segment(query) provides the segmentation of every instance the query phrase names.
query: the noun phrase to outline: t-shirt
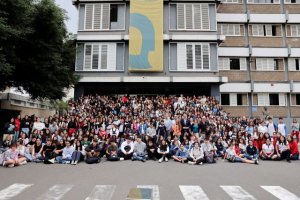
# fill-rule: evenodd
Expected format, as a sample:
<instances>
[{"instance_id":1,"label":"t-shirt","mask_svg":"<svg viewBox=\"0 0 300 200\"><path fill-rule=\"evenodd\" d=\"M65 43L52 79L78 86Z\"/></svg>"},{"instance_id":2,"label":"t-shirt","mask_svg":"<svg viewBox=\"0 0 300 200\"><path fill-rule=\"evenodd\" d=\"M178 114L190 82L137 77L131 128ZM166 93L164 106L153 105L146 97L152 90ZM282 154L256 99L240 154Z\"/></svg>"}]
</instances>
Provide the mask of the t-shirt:
<instances>
[{"instance_id":1,"label":"t-shirt","mask_svg":"<svg viewBox=\"0 0 300 200\"><path fill-rule=\"evenodd\" d=\"M54 151L55 147L51 145L52 146L44 145L43 148L43 153L44 151L46 158L48 156Z\"/></svg>"},{"instance_id":2,"label":"t-shirt","mask_svg":"<svg viewBox=\"0 0 300 200\"><path fill-rule=\"evenodd\" d=\"M287 149L287 145L283 143L279 143L279 140L277 143L280 153L281 152Z\"/></svg>"},{"instance_id":3,"label":"t-shirt","mask_svg":"<svg viewBox=\"0 0 300 200\"><path fill-rule=\"evenodd\" d=\"M266 154L271 154L274 149L274 148L273 144L267 145L268 144L263 144L262 149Z\"/></svg>"}]
</instances>

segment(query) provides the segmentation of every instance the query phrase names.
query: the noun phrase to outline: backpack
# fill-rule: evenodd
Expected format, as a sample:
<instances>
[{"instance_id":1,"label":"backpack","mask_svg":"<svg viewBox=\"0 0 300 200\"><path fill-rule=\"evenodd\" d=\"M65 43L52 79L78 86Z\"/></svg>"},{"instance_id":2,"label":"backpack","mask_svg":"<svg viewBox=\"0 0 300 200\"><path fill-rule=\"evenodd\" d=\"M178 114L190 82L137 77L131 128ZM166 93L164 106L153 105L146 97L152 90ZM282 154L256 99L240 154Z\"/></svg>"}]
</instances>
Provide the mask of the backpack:
<instances>
[{"instance_id":1,"label":"backpack","mask_svg":"<svg viewBox=\"0 0 300 200\"><path fill-rule=\"evenodd\" d=\"M206 163L215 163L214 157L214 153L212 152L205 152L205 159Z\"/></svg>"}]
</instances>

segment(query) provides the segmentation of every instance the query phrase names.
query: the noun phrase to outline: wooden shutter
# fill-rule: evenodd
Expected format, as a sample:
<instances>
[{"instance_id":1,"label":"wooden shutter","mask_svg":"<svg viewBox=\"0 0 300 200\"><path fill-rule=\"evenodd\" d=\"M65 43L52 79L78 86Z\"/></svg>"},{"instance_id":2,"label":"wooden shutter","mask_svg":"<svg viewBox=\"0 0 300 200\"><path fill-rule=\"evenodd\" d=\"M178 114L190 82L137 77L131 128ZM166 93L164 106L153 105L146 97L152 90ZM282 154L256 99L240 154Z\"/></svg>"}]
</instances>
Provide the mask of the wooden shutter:
<instances>
[{"instance_id":1,"label":"wooden shutter","mask_svg":"<svg viewBox=\"0 0 300 200\"><path fill-rule=\"evenodd\" d=\"M189 30L193 29L193 5L189 3L187 3L186 5L185 3L185 8L186 18L185 16L186 24L186 29L190 29Z\"/></svg>"},{"instance_id":2,"label":"wooden shutter","mask_svg":"<svg viewBox=\"0 0 300 200\"><path fill-rule=\"evenodd\" d=\"M272 25L265 25L266 35L267 36L272 36Z\"/></svg>"},{"instance_id":3,"label":"wooden shutter","mask_svg":"<svg viewBox=\"0 0 300 200\"><path fill-rule=\"evenodd\" d=\"M108 60L108 54L107 56L108 52L108 45L106 44L102 44L101 47L101 69L108 69L107 65L108 61L107 58Z\"/></svg>"},{"instance_id":4,"label":"wooden shutter","mask_svg":"<svg viewBox=\"0 0 300 200\"><path fill-rule=\"evenodd\" d=\"M108 62L107 66L107 69L111 71L116 71L116 50L117 52L116 45L117 47L116 43L112 43L108 44L108 55L107 57L108 59L107 64Z\"/></svg>"},{"instance_id":5,"label":"wooden shutter","mask_svg":"<svg viewBox=\"0 0 300 200\"><path fill-rule=\"evenodd\" d=\"M296 71L296 59L294 58L288 58L288 67L289 71Z\"/></svg>"},{"instance_id":6,"label":"wooden shutter","mask_svg":"<svg viewBox=\"0 0 300 200\"><path fill-rule=\"evenodd\" d=\"M210 64L209 51L209 44L204 43L206 44L202 44L202 49L203 59L202 57L203 63L203 69L208 69L210 68Z\"/></svg>"},{"instance_id":7,"label":"wooden shutter","mask_svg":"<svg viewBox=\"0 0 300 200\"><path fill-rule=\"evenodd\" d=\"M279 96L279 106L286 106L286 95L284 93L280 93Z\"/></svg>"},{"instance_id":8,"label":"wooden shutter","mask_svg":"<svg viewBox=\"0 0 300 200\"><path fill-rule=\"evenodd\" d=\"M90 70L91 68L91 57L92 49L92 45L88 44L89 45L85 45L85 52L84 65L84 69L86 70Z\"/></svg>"},{"instance_id":9,"label":"wooden shutter","mask_svg":"<svg viewBox=\"0 0 300 200\"><path fill-rule=\"evenodd\" d=\"M86 4L85 7L85 29L93 29L93 6L94 8L93 4Z\"/></svg>"},{"instance_id":10,"label":"wooden shutter","mask_svg":"<svg viewBox=\"0 0 300 200\"><path fill-rule=\"evenodd\" d=\"M106 4L102 4L102 16L101 23L102 27L100 27L104 30L108 30L110 26L110 4L104 3Z\"/></svg>"},{"instance_id":11,"label":"wooden shutter","mask_svg":"<svg viewBox=\"0 0 300 200\"><path fill-rule=\"evenodd\" d=\"M185 29L185 4L179 3L181 4L177 4L177 29Z\"/></svg>"},{"instance_id":12,"label":"wooden shutter","mask_svg":"<svg viewBox=\"0 0 300 200\"><path fill-rule=\"evenodd\" d=\"M186 47L185 43L177 43L177 67L178 71L181 71L186 70Z\"/></svg>"},{"instance_id":13,"label":"wooden shutter","mask_svg":"<svg viewBox=\"0 0 300 200\"><path fill-rule=\"evenodd\" d=\"M195 4L193 5L194 13L194 29L201 29L201 5L199 4Z\"/></svg>"},{"instance_id":14,"label":"wooden shutter","mask_svg":"<svg viewBox=\"0 0 300 200\"><path fill-rule=\"evenodd\" d=\"M230 93L230 106L237 106L237 94L235 93Z\"/></svg>"},{"instance_id":15,"label":"wooden shutter","mask_svg":"<svg viewBox=\"0 0 300 200\"><path fill-rule=\"evenodd\" d=\"M201 46L200 44L196 44L195 47L195 68L198 69L202 69L202 59L201 50Z\"/></svg>"},{"instance_id":16,"label":"wooden shutter","mask_svg":"<svg viewBox=\"0 0 300 200\"><path fill-rule=\"evenodd\" d=\"M201 8L202 20L202 29L204 30L208 30L210 29L209 16L209 5L207 4L201 4Z\"/></svg>"},{"instance_id":17,"label":"wooden shutter","mask_svg":"<svg viewBox=\"0 0 300 200\"><path fill-rule=\"evenodd\" d=\"M240 61L240 70L245 71L247 70L247 63L246 58L241 58L239 59Z\"/></svg>"}]
</instances>

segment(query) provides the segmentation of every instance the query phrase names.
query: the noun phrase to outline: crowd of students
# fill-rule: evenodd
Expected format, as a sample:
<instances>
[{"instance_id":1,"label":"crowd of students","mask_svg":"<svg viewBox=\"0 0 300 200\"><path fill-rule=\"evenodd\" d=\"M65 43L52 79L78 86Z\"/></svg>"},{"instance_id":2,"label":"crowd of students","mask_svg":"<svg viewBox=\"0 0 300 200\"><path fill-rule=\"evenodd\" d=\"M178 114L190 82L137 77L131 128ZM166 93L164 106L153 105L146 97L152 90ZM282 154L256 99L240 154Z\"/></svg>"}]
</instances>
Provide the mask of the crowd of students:
<instances>
[{"instance_id":1,"label":"crowd of students","mask_svg":"<svg viewBox=\"0 0 300 200\"><path fill-rule=\"evenodd\" d=\"M63 115L56 114L42 120L36 116L29 116L12 118L4 127L4 139L1 149L0 163L4 166L11 167L25 164L29 162L42 162L46 164L59 163L77 165L81 160L89 164L102 162L100 160L117 161L128 160L145 162L151 160L162 162L167 162L171 159L177 162L195 165L202 165L206 163L214 163L221 158L233 162L239 162L253 164L258 164L258 160L285 160L289 162L299 159L298 145L299 141L299 124L295 118L290 126L292 131L288 133L287 126L280 117L278 124L274 123L271 116L259 118L248 118L244 116L235 118L226 113L215 97L197 96L173 96L84 96L76 100L69 101L69 110Z\"/></svg>"}]
</instances>

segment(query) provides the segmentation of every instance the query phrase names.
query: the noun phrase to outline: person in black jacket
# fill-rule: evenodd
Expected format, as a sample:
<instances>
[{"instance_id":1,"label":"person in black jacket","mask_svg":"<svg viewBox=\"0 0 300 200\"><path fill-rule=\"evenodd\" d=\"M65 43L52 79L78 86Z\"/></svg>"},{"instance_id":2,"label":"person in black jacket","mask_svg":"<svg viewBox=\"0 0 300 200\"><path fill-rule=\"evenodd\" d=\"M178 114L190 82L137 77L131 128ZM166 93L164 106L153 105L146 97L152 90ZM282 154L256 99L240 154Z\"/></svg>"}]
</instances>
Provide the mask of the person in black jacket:
<instances>
[{"instance_id":1,"label":"person in black jacket","mask_svg":"<svg viewBox=\"0 0 300 200\"><path fill-rule=\"evenodd\" d=\"M253 144L253 141L251 140L250 139L249 144L246 148L246 152L244 156L249 160L257 160L259 155L259 153L257 149Z\"/></svg>"},{"instance_id":2,"label":"person in black jacket","mask_svg":"<svg viewBox=\"0 0 300 200\"><path fill-rule=\"evenodd\" d=\"M154 144L152 140L148 140L147 147L147 152L149 161L151 159L155 161L157 161L157 156L158 158L157 152L157 148Z\"/></svg>"},{"instance_id":3,"label":"person in black jacket","mask_svg":"<svg viewBox=\"0 0 300 200\"><path fill-rule=\"evenodd\" d=\"M94 139L92 143L93 144L91 144L87 147L85 149L87 158L86 159L86 163L91 164L95 163L99 163L101 159L100 154L101 148L99 147L98 140L96 139Z\"/></svg>"}]
</instances>

